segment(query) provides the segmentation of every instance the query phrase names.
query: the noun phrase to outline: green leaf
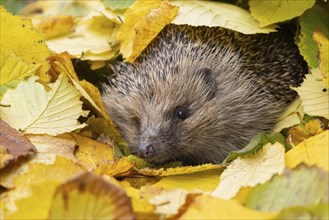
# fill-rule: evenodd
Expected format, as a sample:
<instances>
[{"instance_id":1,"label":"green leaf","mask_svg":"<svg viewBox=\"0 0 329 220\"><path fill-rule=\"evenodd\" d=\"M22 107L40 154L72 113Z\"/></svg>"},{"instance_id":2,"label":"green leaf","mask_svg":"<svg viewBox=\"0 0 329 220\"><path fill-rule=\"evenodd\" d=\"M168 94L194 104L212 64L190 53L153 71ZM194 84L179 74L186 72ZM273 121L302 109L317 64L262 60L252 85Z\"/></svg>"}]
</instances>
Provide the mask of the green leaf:
<instances>
[{"instance_id":1,"label":"green leaf","mask_svg":"<svg viewBox=\"0 0 329 220\"><path fill-rule=\"evenodd\" d=\"M306 220L311 219L309 220L318 219L329 219L329 205L328 203L324 203L315 206L295 207L285 209L279 213L280 214L273 219L275 219L279 220L286 219L296 219L294 220L301 219Z\"/></svg>"},{"instance_id":2,"label":"green leaf","mask_svg":"<svg viewBox=\"0 0 329 220\"><path fill-rule=\"evenodd\" d=\"M269 143L273 144L276 142L278 142L284 145L286 150L291 148L292 147L288 144L287 144L284 138L280 133L276 133L272 135L268 135L264 133L259 133L253 137L247 146L242 149L235 151L231 151L224 161L222 162L224 163L228 163L240 156L248 154L253 154L260 150L265 144Z\"/></svg>"},{"instance_id":3,"label":"green leaf","mask_svg":"<svg viewBox=\"0 0 329 220\"><path fill-rule=\"evenodd\" d=\"M319 64L317 56L318 54L318 48L316 43L313 38L313 33L320 30L325 37L329 39L329 15L327 11L323 8L317 5L316 5L305 12L299 19L300 23L301 31L299 38L300 42L298 44L300 52L311 68L317 68Z\"/></svg>"},{"instance_id":4,"label":"green leaf","mask_svg":"<svg viewBox=\"0 0 329 220\"><path fill-rule=\"evenodd\" d=\"M44 86L36 82L37 77L33 76L26 81L21 82L14 90L8 90L5 94L1 102L0 111L2 119L14 128L25 133L42 134L56 135L59 134L72 131L85 126L85 124L81 124L76 120L81 116L86 116L88 112L82 110L82 103L80 100L80 94L68 81L65 75L61 74L55 83L47 85L52 89L48 92L45 90Z\"/></svg>"},{"instance_id":5,"label":"green leaf","mask_svg":"<svg viewBox=\"0 0 329 220\"><path fill-rule=\"evenodd\" d=\"M315 4L315 0L304 0L292 1L282 0L268 1L250 0L249 3L250 9L252 16L256 18L260 22L260 26L263 27L272 24L285 21L300 16L306 10L310 8Z\"/></svg>"},{"instance_id":6,"label":"green leaf","mask_svg":"<svg viewBox=\"0 0 329 220\"><path fill-rule=\"evenodd\" d=\"M124 10L130 7L135 1L136 0L104 0L104 5L109 8L113 10Z\"/></svg>"},{"instance_id":7,"label":"green leaf","mask_svg":"<svg viewBox=\"0 0 329 220\"><path fill-rule=\"evenodd\" d=\"M251 190L246 202L247 207L263 211L279 211L286 208L294 206L304 206L317 205L323 203L328 203L328 184L329 178L328 173L317 167L309 167L302 165L293 170L286 170L282 176L276 176L270 181L264 184L257 186Z\"/></svg>"},{"instance_id":8,"label":"green leaf","mask_svg":"<svg viewBox=\"0 0 329 220\"><path fill-rule=\"evenodd\" d=\"M186 24L194 26L219 26L240 32L246 34L267 33L276 31L275 25L270 26L262 28L259 26L259 22L253 18L249 12L237 6L230 4L220 2L191 0L189 1L184 0L182 1L170 1L170 3L179 7L179 11L177 15L172 22L174 24L181 25Z\"/></svg>"}]
</instances>

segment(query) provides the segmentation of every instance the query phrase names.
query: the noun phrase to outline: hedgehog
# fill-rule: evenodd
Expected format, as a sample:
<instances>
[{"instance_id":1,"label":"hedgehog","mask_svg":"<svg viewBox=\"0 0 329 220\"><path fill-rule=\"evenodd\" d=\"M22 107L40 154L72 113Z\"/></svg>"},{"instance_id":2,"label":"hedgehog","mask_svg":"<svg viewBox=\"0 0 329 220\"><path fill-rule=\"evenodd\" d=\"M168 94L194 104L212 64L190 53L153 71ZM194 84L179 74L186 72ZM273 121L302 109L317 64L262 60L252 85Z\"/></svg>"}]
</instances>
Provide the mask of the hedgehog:
<instances>
[{"instance_id":1,"label":"hedgehog","mask_svg":"<svg viewBox=\"0 0 329 220\"><path fill-rule=\"evenodd\" d=\"M133 63L124 62L112 67L116 76L109 78L109 83L103 86L103 99L108 112L129 146L131 153L135 154L153 164L159 165L175 161L179 161L186 165L195 165L207 163L221 163L229 152L243 148L256 133L263 132L269 132L278 117L286 107L297 95L290 86L299 86L308 70L307 65L299 53L298 48L294 43L293 35L288 29L282 28L277 32L266 34L246 35L227 29L219 27L194 27L186 25L175 25L171 24L166 26Z\"/></svg>"}]
</instances>

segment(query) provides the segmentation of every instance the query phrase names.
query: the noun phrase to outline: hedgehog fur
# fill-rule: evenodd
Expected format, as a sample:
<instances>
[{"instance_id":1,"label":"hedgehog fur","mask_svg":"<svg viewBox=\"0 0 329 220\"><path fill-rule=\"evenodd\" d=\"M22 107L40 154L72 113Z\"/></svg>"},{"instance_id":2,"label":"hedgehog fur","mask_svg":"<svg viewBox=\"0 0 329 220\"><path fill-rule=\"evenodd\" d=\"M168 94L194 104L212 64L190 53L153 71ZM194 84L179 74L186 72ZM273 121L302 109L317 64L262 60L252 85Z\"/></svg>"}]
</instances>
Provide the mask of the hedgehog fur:
<instances>
[{"instance_id":1,"label":"hedgehog fur","mask_svg":"<svg viewBox=\"0 0 329 220\"><path fill-rule=\"evenodd\" d=\"M199 27L168 25L151 43L134 63L122 63L114 68L116 76L110 79L110 85L104 85L103 99L109 113L121 132L132 152L155 164L161 164L173 161L181 161L185 164L221 163L230 151L239 149L245 146L256 133L269 131L277 118L287 105L297 95L289 86L298 86L303 80L304 75L307 71L307 65L300 55L291 35L284 30L269 34L246 35L222 28L216 27Z\"/></svg>"}]
</instances>

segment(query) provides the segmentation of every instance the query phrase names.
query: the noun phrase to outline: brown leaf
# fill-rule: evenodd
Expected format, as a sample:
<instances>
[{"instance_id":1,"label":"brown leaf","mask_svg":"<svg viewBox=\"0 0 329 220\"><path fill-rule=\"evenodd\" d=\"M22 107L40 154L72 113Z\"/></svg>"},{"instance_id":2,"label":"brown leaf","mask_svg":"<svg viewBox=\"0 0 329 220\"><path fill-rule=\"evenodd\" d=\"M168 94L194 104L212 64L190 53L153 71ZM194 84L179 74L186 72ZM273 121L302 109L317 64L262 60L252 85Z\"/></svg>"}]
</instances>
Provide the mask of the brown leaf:
<instances>
[{"instance_id":1,"label":"brown leaf","mask_svg":"<svg viewBox=\"0 0 329 220\"><path fill-rule=\"evenodd\" d=\"M17 161L19 157L25 157L29 155L37 153L36 152L36 148L32 145L30 141L16 130L11 127L5 122L1 120L0 121L0 142L2 146L1 150L1 154L0 169L3 168L11 162L13 162Z\"/></svg>"}]
</instances>

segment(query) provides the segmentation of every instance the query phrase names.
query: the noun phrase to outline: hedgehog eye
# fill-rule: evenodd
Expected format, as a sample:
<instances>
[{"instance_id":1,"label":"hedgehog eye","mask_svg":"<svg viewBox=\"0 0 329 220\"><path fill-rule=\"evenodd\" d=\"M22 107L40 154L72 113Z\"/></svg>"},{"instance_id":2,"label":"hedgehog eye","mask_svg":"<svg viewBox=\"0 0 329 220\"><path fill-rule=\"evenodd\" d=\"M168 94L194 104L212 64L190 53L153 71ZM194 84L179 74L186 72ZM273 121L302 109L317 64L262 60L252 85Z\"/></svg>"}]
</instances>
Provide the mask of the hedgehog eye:
<instances>
[{"instance_id":1,"label":"hedgehog eye","mask_svg":"<svg viewBox=\"0 0 329 220\"><path fill-rule=\"evenodd\" d=\"M188 109L185 107L177 107L175 111L175 117L176 117L184 121L187 117L188 119L189 114L188 116Z\"/></svg>"}]
</instances>

